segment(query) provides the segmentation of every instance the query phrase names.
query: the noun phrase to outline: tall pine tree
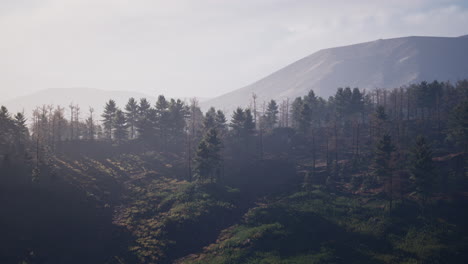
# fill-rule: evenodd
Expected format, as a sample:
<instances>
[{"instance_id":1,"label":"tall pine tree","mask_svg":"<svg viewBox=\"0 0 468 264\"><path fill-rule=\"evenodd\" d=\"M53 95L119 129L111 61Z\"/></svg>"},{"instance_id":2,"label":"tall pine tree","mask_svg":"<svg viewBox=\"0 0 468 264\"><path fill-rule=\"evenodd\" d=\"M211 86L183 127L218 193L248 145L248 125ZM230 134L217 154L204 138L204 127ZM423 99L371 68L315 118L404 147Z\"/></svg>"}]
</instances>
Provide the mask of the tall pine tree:
<instances>
[{"instance_id":1,"label":"tall pine tree","mask_svg":"<svg viewBox=\"0 0 468 264\"><path fill-rule=\"evenodd\" d=\"M104 113L102 114L103 120L104 131L107 139L112 139L116 116L117 108L116 104L114 100L109 100L106 104L104 109Z\"/></svg>"},{"instance_id":2,"label":"tall pine tree","mask_svg":"<svg viewBox=\"0 0 468 264\"><path fill-rule=\"evenodd\" d=\"M416 140L416 143L411 153L411 160L410 164L411 179L414 183L416 192L421 195L424 202L430 194L433 188L434 184L435 172L435 168L434 163L432 159L432 151L430 146L424 137L418 136Z\"/></svg>"}]
</instances>

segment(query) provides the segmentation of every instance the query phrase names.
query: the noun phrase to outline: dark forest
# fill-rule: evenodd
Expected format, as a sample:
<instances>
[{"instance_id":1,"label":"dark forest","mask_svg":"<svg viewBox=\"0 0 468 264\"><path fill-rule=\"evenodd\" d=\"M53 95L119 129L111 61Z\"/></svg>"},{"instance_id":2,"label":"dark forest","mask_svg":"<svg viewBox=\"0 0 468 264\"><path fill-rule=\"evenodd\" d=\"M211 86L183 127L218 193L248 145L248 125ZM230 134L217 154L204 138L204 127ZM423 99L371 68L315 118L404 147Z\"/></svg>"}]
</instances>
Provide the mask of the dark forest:
<instances>
[{"instance_id":1,"label":"dark forest","mask_svg":"<svg viewBox=\"0 0 468 264\"><path fill-rule=\"evenodd\" d=\"M127 105L117 105L114 100L105 101L103 114L72 104L68 106L48 105L38 106L33 113L11 113L3 106L0 111L0 245L0 263L332 263L468 263L468 176L467 172L468 130L468 80L455 83L432 81L391 89L338 88L334 96L322 99L312 91L294 99L259 101L254 93L248 107L227 112L213 108L202 111L197 100L168 99L161 94L155 102L142 98L129 98Z\"/></svg>"}]
</instances>

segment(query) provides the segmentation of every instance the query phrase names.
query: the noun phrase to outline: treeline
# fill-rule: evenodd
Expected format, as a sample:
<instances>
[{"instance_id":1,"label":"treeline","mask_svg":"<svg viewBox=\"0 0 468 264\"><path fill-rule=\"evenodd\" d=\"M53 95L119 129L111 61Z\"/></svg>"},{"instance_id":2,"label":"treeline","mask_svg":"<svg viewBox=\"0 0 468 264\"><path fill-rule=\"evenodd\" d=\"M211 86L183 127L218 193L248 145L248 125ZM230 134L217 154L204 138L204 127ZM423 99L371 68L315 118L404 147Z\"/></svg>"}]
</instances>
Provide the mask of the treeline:
<instances>
[{"instance_id":1,"label":"treeline","mask_svg":"<svg viewBox=\"0 0 468 264\"><path fill-rule=\"evenodd\" d=\"M257 108L257 97L253 95L253 107L239 108L232 113L229 123L224 112L211 108L204 114L194 98L189 103L174 99L168 100L161 94L155 103L143 98L138 101L131 97L122 109L112 100L106 102L102 116L95 118L93 108L83 117L79 106L70 105L68 115L63 107L43 106L34 111L29 134L24 116L20 113L12 117L3 106L0 115L0 146L3 157L10 153L17 153L27 145L39 160L40 152L53 153L58 145L66 141L107 141L119 146L139 144L147 149L177 153L185 157L187 165L187 179L192 180L194 175L199 179L219 180L224 174L225 160L238 165L264 159L266 155L287 155L297 158L304 157L312 159L312 171L310 177L314 176L316 168L325 166L327 173L327 182L335 182L341 179L345 171L366 167L369 175L367 181L380 183L394 180L390 175L409 167L401 162L408 159L414 145L423 150L431 145L444 152L467 151L467 114L468 80L463 80L454 85L449 82L425 82L391 90L377 89L369 92L355 88L339 88L334 96L327 99L316 96L313 91L292 101L286 100L279 103L273 100ZM420 135L424 136L416 145L415 138Z\"/></svg>"},{"instance_id":2,"label":"treeline","mask_svg":"<svg viewBox=\"0 0 468 264\"><path fill-rule=\"evenodd\" d=\"M29 130L27 126L26 119L23 113L18 113L13 116L9 113L7 108L1 105L0 110L0 157L3 157L3 159L9 159L11 155L16 155L25 153L26 148L30 142Z\"/></svg>"}]
</instances>

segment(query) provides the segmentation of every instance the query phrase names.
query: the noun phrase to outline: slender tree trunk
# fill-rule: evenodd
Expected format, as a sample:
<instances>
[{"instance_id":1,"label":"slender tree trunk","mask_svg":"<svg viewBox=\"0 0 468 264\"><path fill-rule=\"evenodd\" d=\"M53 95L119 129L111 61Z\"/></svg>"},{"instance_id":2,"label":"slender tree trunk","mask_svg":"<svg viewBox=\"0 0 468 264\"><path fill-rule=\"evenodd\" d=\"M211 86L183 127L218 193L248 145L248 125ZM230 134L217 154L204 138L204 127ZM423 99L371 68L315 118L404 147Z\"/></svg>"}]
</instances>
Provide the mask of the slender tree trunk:
<instances>
[{"instance_id":1,"label":"slender tree trunk","mask_svg":"<svg viewBox=\"0 0 468 264\"><path fill-rule=\"evenodd\" d=\"M334 125L334 129L335 145L335 163L337 166L338 162L338 139L337 124L336 119Z\"/></svg>"},{"instance_id":2,"label":"slender tree trunk","mask_svg":"<svg viewBox=\"0 0 468 264\"><path fill-rule=\"evenodd\" d=\"M409 121L410 117L410 99L409 92L407 89L407 119L406 117L407 121Z\"/></svg>"},{"instance_id":3,"label":"slender tree trunk","mask_svg":"<svg viewBox=\"0 0 468 264\"><path fill-rule=\"evenodd\" d=\"M327 125L326 130L326 164L328 170L329 168L329 130Z\"/></svg>"},{"instance_id":4,"label":"slender tree trunk","mask_svg":"<svg viewBox=\"0 0 468 264\"><path fill-rule=\"evenodd\" d=\"M192 138L191 140L192 135L189 133L188 132L187 139L188 140L187 145L188 146L187 149L188 155L187 159L188 165L188 181L191 182L192 182L192 168L191 163L192 159L191 154L192 149L191 144Z\"/></svg>"},{"instance_id":5,"label":"slender tree trunk","mask_svg":"<svg viewBox=\"0 0 468 264\"><path fill-rule=\"evenodd\" d=\"M315 177L316 160L316 156L315 143L315 133L313 125L312 127L312 151L313 167L312 176Z\"/></svg>"},{"instance_id":6,"label":"slender tree trunk","mask_svg":"<svg viewBox=\"0 0 468 264\"><path fill-rule=\"evenodd\" d=\"M389 196L390 200L390 212L392 211L393 201L393 173L390 173L390 198Z\"/></svg>"},{"instance_id":7,"label":"slender tree trunk","mask_svg":"<svg viewBox=\"0 0 468 264\"><path fill-rule=\"evenodd\" d=\"M259 130L260 134L260 160L263 161L264 149L263 134L263 129L261 125L260 127L260 132Z\"/></svg>"},{"instance_id":8,"label":"slender tree trunk","mask_svg":"<svg viewBox=\"0 0 468 264\"><path fill-rule=\"evenodd\" d=\"M360 157L359 156L360 144L359 142L360 130L360 125L358 121L357 125L356 140L356 156Z\"/></svg>"}]
</instances>

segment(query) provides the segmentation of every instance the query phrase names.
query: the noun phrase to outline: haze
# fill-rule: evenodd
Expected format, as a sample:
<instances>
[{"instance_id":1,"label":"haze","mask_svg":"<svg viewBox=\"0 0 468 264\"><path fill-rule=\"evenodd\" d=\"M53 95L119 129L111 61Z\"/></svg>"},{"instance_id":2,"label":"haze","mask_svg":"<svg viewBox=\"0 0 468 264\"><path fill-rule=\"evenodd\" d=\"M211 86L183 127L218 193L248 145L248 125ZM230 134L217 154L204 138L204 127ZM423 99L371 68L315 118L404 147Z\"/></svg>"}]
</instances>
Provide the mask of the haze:
<instances>
[{"instance_id":1,"label":"haze","mask_svg":"<svg viewBox=\"0 0 468 264\"><path fill-rule=\"evenodd\" d=\"M410 35L460 36L465 34L468 21L468 7L464 1L369 1L293 1L289 0L219 1L210 0L192 1L54 0L0 0L0 102L39 90L50 88L88 87L109 90L129 90L153 95L214 97L247 85L288 64L320 49L372 40Z\"/></svg>"}]
</instances>

